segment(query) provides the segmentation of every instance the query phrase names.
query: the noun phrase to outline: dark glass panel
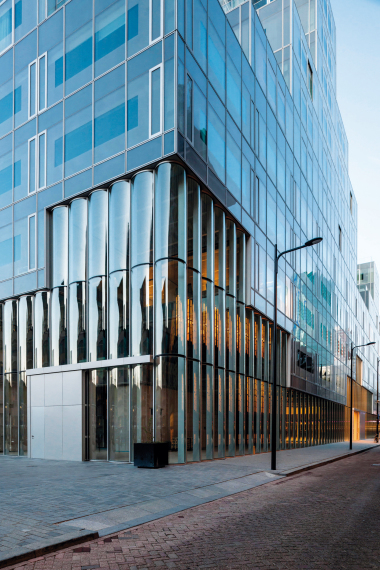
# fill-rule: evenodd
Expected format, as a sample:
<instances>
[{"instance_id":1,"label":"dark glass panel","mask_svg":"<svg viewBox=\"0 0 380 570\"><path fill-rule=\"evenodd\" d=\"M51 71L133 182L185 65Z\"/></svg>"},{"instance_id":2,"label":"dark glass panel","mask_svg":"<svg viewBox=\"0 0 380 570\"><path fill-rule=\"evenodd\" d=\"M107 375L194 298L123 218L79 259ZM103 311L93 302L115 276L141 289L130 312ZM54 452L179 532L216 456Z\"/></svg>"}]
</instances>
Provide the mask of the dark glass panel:
<instances>
[{"instance_id":1,"label":"dark glass panel","mask_svg":"<svg viewBox=\"0 0 380 570\"><path fill-rule=\"evenodd\" d=\"M89 370L89 460L107 460L107 369Z\"/></svg>"},{"instance_id":2,"label":"dark glass panel","mask_svg":"<svg viewBox=\"0 0 380 570\"><path fill-rule=\"evenodd\" d=\"M109 372L109 460L116 460L129 461L130 457L130 416L129 412L130 390L130 371L128 367L113 368Z\"/></svg>"},{"instance_id":3,"label":"dark glass panel","mask_svg":"<svg viewBox=\"0 0 380 570\"><path fill-rule=\"evenodd\" d=\"M186 421L187 445L187 460L188 462L200 460L200 363L192 360L187 360L187 395L186 404L187 408Z\"/></svg>"},{"instance_id":4,"label":"dark glass panel","mask_svg":"<svg viewBox=\"0 0 380 570\"><path fill-rule=\"evenodd\" d=\"M208 365L202 365L202 389L201 422L201 456L202 460L206 460L213 459L214 444L213 433L213 417L214 397L213 380L214 382L213 373L213 367Z\"/></svg>"}]
</instances>

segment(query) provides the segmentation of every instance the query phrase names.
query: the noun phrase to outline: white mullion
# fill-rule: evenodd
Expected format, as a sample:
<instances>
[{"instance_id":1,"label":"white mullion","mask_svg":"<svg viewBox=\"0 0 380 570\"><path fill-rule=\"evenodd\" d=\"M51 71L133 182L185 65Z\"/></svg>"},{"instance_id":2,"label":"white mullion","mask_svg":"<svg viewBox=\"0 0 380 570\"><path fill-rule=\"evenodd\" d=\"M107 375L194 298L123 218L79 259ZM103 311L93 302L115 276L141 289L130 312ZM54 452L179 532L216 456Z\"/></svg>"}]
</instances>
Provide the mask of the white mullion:
<instances>
[{"instance_id":1,"label":"white mullion","mask_svg":"<svg viewBox=\"0 0 380 570\"><path fill-rule=\"evenodd\" d=\"M47 50L46 52L38 57L37 74L37 107L37 113L46 109L48 105L47 104ZM45 105L41 110L40 107L40 91L39 87L40 73L40 62L44 57L45 59Z\"/></svg>"}]
</instances>

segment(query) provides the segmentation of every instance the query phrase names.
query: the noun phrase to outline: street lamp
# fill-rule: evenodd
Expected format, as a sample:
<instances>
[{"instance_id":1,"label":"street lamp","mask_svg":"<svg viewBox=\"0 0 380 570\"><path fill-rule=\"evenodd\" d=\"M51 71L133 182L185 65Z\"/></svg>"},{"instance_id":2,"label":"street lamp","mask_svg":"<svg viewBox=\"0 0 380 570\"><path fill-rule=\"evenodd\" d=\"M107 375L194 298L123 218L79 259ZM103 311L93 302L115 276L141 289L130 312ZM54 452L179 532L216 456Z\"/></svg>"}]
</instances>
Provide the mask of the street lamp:
<instances>
[{"instance_id":1,"label":"street lamp","mask_svg":"<svg viewBox=\"0 0 380 570\"><path fill-rule=\"evenodd\" d=\"M371 342L359 345L354 346L352 341L351 343L351 383L350 406L350 445L349 449L352 450L353 432L353 417L352 419L353 411L353 353L356 348L358 348L372 345L376 344L375 342Z\"/></svg>"},{"instance_id":2,"label":"street lamp","mask_svg":"<svg viewBox=\"0 0 380 570\"><path fill-rule=\"evenodd\" d=\"M277 255L277 243L275 247L274 297L274 321L273 344L273 362L272 399L272 418L271 425L272 429L271 442L271 470L276 470L277 425L277 408L276 404L277 400L277 394L276 390L277 382L277 285L278 265L278 261L283 255L308 247L313 246L321 242L324 239L321 237L317 237L307 241L305 244L300 246L286 250Z\"/></svg>"}]
</instances>

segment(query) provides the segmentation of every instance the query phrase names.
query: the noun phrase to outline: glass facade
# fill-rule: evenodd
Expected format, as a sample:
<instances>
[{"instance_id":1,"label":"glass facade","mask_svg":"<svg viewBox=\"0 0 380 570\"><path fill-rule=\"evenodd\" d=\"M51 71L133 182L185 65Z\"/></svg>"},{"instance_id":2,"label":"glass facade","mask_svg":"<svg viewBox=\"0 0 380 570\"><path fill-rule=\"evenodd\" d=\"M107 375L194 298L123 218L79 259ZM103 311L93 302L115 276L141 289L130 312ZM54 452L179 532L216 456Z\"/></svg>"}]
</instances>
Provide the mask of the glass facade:
<instances>
[{"instance_id":1,"label":"glass facade","mask_svg":"<svg viewBox=\"0 0 380 570\"><path fill-rule=\"evenodd\" d=\"M379 339L377 312L369 311L356 286L357 206L348 175L348 144L336 100L336 32L331 9L327 0L285 0L220 3L216 0L73 0L62 2L17 3L21 20L13 14L13 3L8 0L0 6L0 146L0 330L1 338L0 411L0 453L27 455L27 369L95 363L86 376L88 459L133 460L133 442L155 440L170 443L170 462L198 461L268 451L272 443L271 421L274 290L274 261L276 254L320 235L323 243L282 257L278 272L277 403L279 418L276 442L281 449L336 441L346 437L347 378L351 363L350 345L376 341L377 346L360 350L360 383L371 401L362 411L371 415ZM137 359L134 366L113 361L130 357Z\"/></svg>"}]
</instances>

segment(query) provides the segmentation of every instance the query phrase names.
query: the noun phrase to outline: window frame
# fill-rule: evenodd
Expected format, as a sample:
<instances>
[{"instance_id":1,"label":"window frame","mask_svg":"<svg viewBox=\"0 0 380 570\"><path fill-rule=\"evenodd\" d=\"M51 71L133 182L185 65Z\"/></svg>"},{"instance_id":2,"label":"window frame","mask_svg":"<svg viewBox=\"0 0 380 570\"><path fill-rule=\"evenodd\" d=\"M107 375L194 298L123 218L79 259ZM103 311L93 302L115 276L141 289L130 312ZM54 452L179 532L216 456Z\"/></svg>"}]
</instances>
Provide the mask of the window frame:
<instances>
[{"instance_id":1,"label":"window frame","mask_svg":"<svg viewBox=\"0 0 380 570\"><path fill-rule=\"evenodd\" d=\"M47 184L47 129L38 133L37 137L38 141L36 153L36 172L37 184L36 188L39 190L46 188ZM44 135L45 136L45 140L44 159L45 157L44 166L44 173L45 183L42 187L40 184L40 137Z\"/></svg>"},{"instance_id":2,"label":"window frame","mask_svg":"<svg viewBox=\"0 0 380 570\"><path fill-rule=\"evenodd\" d=\"M47 77L48 65L48 52L46 51L37 58L38 62L37 69L37 96L38 94L37 101L37 114L43 112L47 107L47 98L48 92L47 87L47 83L48 75ZM44 107L40 109L40 91L39 87L40 77L40 62L44 57L45 59L45 105Z\"/></svg>"},{"instance_id":3,"label":"window frame","mask_svg":"<svg viewBox=\"0 0 380 570\"><path fill-rule=\"evenodd\" d=\"M38 106L38 58L28 64L28 120L29 120L37 116ZM32 91L31 86L31 68L34 64L36 68L35 77L35 112L31 115L31 95Z\"/></svg>"},{"instance_id":4,"label":"window frame","mask_svg":"<svg viewBox=\"0 0 380 570\"><path fill-rule=\"evenodd\" d=\"M195 83L194 79L187 69L185 69L185 138L190 142L193 147L194 145L194 83ZM188 115L187 111L188 105L188 79L190 79L192 83L191 86L191 116L192 120L191 129L191 140L188 136ZM208 125L208 112L206 120Z\"/></svg>"},{"instance_id":5,"label":"window frame","mask_svg":"<svg viewBox=\"0 0 380 570\"><path fill-rule=\"evenodd\" d=\"M37 178L37 171L36 166L38 163L37 159L38 153L38 135L36 135L28 139L28 168L27 172L28 180L28 195L36 194L38 181ZM35 141L35 148L34 165L35 169L34 176L35 180L34 181L34 190L30 191L30 180L31 182L30 175L30 168L31 164L30 153L30 147L31 141Z\"/></svg>"},{"instance_id":6,"label":"window frame","mask_svg":"<svg viewBox=\"0 0 380 570\"><path fill-rule=\"evenodd\" d=\"M149 129L149 139L154 138L162 134L163 130L163 86L164 88L163 81L163 61L155 67L149 69ZM160 128L158 132L152 133L151 129L152 127L152 73L160 68Z\"/></svg>"}]
</instances>

